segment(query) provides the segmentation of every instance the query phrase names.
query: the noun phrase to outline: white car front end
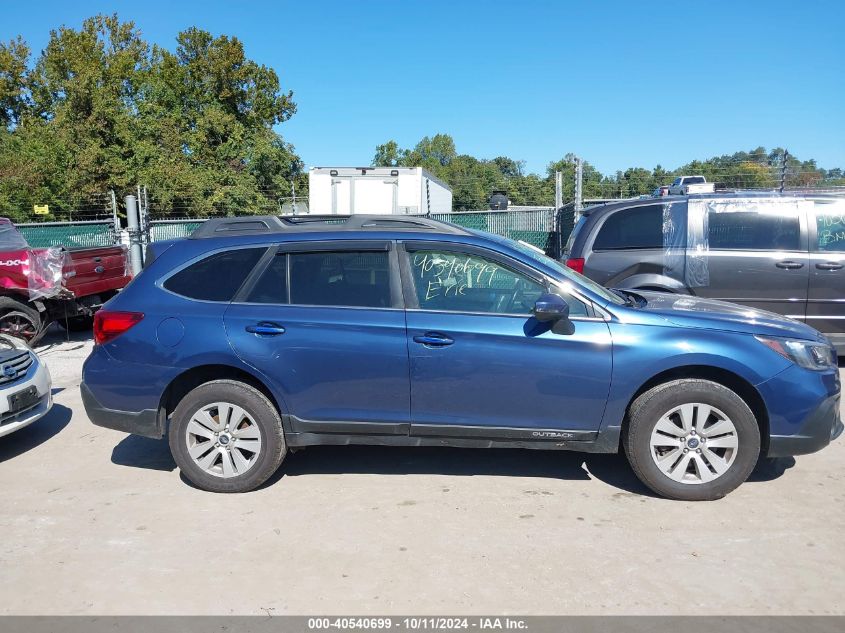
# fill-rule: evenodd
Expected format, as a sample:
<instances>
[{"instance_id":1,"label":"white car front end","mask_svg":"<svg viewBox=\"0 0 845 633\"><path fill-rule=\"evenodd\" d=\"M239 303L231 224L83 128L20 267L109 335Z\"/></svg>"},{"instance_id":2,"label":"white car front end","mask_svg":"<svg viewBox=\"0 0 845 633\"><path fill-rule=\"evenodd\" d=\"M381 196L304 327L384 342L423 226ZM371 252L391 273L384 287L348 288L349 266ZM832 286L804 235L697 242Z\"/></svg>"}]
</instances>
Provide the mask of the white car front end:
<instances>
[{"instance_id":1,"label":"white car front end","mask_svg":"<svg viewBox=\"0 0 845 633\"><path fill-rule=\"evenodd\" d=\"M52 407L51 379L48 368L24 342L10 337L0 336L0 437L10 434L36 421L45 415Z\"/></svg>"}]
</instances>

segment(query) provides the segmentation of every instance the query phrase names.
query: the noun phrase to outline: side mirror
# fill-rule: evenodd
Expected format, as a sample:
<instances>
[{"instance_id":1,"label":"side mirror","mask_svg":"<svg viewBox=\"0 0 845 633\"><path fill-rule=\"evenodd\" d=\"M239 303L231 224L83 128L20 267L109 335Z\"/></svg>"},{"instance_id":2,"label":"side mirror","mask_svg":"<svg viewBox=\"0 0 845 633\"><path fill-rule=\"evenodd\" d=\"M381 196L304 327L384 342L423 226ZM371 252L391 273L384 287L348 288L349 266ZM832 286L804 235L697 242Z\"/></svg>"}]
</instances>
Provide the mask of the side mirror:
<instances>
[{"instance_id":1,"label":"side mirror","mask_svg":"<svg viewBox=\"0 0 845 633\"><path fill-rule=\"evenodd\" d=\"M534 318L541 322L553 322L569 318L569 305L562 297L556 294L544 293L538 299L535 303L533 311Z\"/></svg>"}]
</instances>

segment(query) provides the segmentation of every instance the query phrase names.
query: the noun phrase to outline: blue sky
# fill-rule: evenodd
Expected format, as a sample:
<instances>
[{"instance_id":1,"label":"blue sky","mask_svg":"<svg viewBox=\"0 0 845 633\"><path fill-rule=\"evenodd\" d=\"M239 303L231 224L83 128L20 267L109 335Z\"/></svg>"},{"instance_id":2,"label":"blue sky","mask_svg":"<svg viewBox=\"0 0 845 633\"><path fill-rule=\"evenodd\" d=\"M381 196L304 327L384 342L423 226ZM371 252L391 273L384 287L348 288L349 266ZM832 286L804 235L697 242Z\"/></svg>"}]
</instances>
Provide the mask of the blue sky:
<instances>
[{"instance_id":1,"label":"blue sky","mask_svg":"<svg viewBox=\"0 0 845 633\"><path fill-rule=\"evenodd\" d=\"M688 160L758 147L782 146L801 158L815 157L823 168L845 165L845 3L833 1L704 2L535 2L403 1L195 2L168 0L67 2L46 0L36 3L4 2L0 14L0 38L6 40L21 33L37 53L46 44L50 29L60 25L79 26L84 16L115 11L125 20L133 20L148 40L172 48L178 31L192 25L241 38L250 57L275 69L298 105L298 114L278 129L310 166L369 164L377 144L392 138L409 147L423 136L443 132L454 136L458 151L489 159L502 154L526 162L529 171L543 172L547 163L573 151L606 172L637 166L674 168Z\"/></svg>"}]
</instances>

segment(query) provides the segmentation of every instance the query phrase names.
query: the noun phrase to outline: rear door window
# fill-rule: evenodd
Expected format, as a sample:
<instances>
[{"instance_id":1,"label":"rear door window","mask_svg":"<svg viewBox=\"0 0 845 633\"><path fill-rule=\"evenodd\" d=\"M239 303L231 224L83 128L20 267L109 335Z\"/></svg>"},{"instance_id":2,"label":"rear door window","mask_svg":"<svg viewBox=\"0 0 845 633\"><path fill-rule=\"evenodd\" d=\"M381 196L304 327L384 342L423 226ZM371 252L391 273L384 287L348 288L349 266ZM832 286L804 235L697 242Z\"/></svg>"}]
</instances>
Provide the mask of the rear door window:
<instances>
[{"instance_id":1,"label":"rear door window","mask_svg":"<svg viewBox=\"0 0 845 633\"><path fill-rule=\"evenodd\" d=\"M642 249L658 249L663 247L663 205L647 205L616 211L605 220L595 239L593 246L594 251Z\"/></svg>"},{"instance_id":2,"label":"rear door window","mask_svg":"<svg viewBox=\"0 0 845 633\"><path fill-rule=\"evenodd\" d=\"M259 248L245 248L219 252L204 258L182 269L164 281L163 287L169 291L187 298L207 301L230 302L266 250L265 246Z\"/></svg>"},{"instance_id":3,"label":"rear door window","mask_svg":"<svg viewBox=\"0 0 845 633\"><path fill-rule=\"evenodd\" d=\"M708 232L709 248L715 250L800 250L800 228L799 217L793 205L763 204L755 204L746 208L741 207L735 210L736 205L731 206L729 210L718 209L714 206L708 214Z\"/></svg>"},{"instance_id":4,"label":"rear door window","mask_svg":"<svg viewBox=\"0 0 845 633\"><path fill-rule=\"evenodd\" d=\"M280 253L275 256L249 293L246 302L270 304L287 304L289 300L288 293L287 270L287 254Z\"/></svg>"},{"instance_id":5,"label":"rear door window","mask_svg":"<svg viewBox=\"0 0 845 633\"><path fill-rule=\"evenodd\" d=\"M288 257L290 292L290 303L304 305L354 307L387 308L391 307L389 255L388 251L328 251L324 252L290 253Z\"/></svg>"}]
</instances>

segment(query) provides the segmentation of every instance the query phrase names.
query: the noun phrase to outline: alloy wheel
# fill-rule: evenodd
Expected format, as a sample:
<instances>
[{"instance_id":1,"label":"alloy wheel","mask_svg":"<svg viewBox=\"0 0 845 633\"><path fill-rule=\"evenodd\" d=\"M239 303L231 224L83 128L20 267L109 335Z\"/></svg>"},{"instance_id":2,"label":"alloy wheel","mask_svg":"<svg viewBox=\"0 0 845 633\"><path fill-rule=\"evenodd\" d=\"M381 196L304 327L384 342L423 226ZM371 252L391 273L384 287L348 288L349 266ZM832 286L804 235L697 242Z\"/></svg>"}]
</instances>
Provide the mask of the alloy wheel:
<instances>
[{"instance_id":1,"label":"alloy wheel","mask_svg":"<svg viewBox=\"0 0 845 633\"><path fill-rule=\"evenodd\" d=\"M698 484L707 483L719 478L728 471L736 458L739 446L738 430L728 416L719 409L703 403L696 402L683 404L670 410L659 419L653 428L650 439L651 456L658 468L669 478L682 484Z\"/></svg>"},{"instance_id":2,"label":"alloy wheel","mask_svg":"<svg viewBox=\"0 0 845 633\"><path fill-rule=\"evenodd\" d=\"M262 447L261 432L255 420L242 408L234 404L223 402L216 402L204 406L193 415L186 428L187 451L194 462L205 472L216 477L231 478L245 474L256 464Z\"/></svg>"}]
</instances>

